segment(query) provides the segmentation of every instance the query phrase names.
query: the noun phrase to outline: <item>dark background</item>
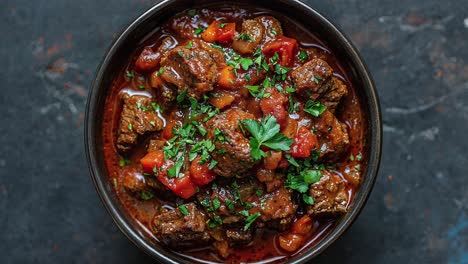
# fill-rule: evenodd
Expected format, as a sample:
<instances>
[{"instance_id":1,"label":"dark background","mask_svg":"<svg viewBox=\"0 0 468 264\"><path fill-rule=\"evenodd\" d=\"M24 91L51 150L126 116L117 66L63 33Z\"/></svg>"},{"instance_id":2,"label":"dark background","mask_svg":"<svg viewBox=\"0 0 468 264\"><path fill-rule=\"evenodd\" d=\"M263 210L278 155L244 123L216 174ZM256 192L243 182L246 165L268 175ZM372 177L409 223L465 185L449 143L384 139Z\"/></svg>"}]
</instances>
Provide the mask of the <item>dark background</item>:
<instances>
[{"instance_id":1,"label":"dark background","mask_svg":"<svg viewBox=\"0 0 468 264\"><path fill-rule=\"evenodd\" d=\"M345 31L360 51L372 72L380 95L384 125L384 145L380 173L369 202L353 226L314 263L468 263L468 190L466 167L468 160L468 2L453 0L369 1L313 0L306 2L328 17ZM1 88L0 95L0 263L149 263L153 262L122 235L105 210L95 191L89 176L83 146L83 120L87 93L97 66L114 37L125 26L155 2L147 0L96 1L30 0L15 1L3 0L0 5L0 72Z\"/></svg>"}]
</instances>

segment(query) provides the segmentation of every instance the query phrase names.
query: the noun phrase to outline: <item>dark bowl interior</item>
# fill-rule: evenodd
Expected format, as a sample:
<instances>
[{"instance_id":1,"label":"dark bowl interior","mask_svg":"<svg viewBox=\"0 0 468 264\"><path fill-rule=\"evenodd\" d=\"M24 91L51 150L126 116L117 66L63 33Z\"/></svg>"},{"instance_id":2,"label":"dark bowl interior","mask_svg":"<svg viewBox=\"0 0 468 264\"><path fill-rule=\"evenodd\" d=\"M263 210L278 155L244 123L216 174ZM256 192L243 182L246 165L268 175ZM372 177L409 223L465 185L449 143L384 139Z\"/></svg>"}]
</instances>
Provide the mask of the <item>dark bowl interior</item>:
<instances>
[{"instance_id":1,"label":"dark bowl interior","mask_svg":"<svg viewBox=\"0 0 468 264\"><path fill-rule=\"evenodd\" d=\"M124 30L111 46L97 71L94 83L89 93L85 123L85 145L89 167L96 188L105 206L117 225L125 235L145 252L160 261L171 263L188 263L188 261L162 246L147 234L126 212L121 204L112 187L106 170L102 148L102 121L106 96L114 78L132 52L145 37L167 19L176 13L189 8L217 5L233 5L233 2L210 0L206 1L196 0L166 0L153 7L143 14ZM234 3L238 6L253 6L274 11L280 13L313 32L330 47L332 51L345 66L352 81L360 96L366 117L368 130L366 141L368 157L364 179L351 205L350 211L336 223L335 227L316 245L293 256L288 261L301 263L318 255L344 232L354 220L361 210L367 199L375 181L380 160L381 144L381 119L378 99L372 79L365 65L356 50L345 36L323 16L301 2L293 0L267 0L255 1L241 0Z\"/></svg>"}]
</instances>

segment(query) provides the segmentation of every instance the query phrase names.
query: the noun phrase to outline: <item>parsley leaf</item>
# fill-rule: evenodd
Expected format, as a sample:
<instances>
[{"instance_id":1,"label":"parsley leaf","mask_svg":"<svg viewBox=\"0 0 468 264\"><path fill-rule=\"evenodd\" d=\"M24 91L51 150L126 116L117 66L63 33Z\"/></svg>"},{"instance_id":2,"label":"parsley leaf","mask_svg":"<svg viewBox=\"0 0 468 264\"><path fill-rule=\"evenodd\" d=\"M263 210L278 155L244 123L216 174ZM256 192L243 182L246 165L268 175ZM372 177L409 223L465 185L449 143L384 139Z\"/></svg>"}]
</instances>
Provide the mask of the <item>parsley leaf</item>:
<instances>
[{"instance_id":1,"label":"parsley leaf","mask_svg":"<svg viewBox=\"0 0 468 264\"><path fill-rule=\"evenodd\" d=\"M254 64L253 60L250 58L241 58L239 61L240 64L243 70L244 69L246 71L248 70L250 66Z\"/></svg>"},{"instance_id":2,"label":"parsley leaf","mask_svg":"<svg viewBox=\"0 0 468 264\"><path fill-rule=\"evenodd\" d=\"M291 138L286 137L284 134L279 133L280 127L275 117L271 116L266 116L268 117L262 119L260 123L255 120L248 119L243 121L245 128L253 135L250 139L251 153L252 157L256 160L258 160L265 156L265 152L259 148L263 145L275 150L281 150L288 151L293 142Z\"/></svg>"},{"instance_id":3,"label":"parsley leaf","mask_svg":"<svg viewBox=\"0 0 468 264\"><path fill-rule=\"evenodd\" d=\"M193 45L193 42L191 41L190 40L186 46L187 49L191 49Z\"/></svg>"},{"instance_id":4,"label":"parsley leaf","mask_svg":"<svg viewBox=\"0 0 468 264\"><path fill-rule=\"evenodd\" d=\"M238 40L249 41L253 41L252 37L246 33L244 33L240 34L237 38Z\"/></svg>"},{"instance_id":5,"label":"parsley leaf","mask_svg":"<svg viewBox=\"0 0 468 264\"><path fill-rule=\"evenodd\" d=\"M119 166L122 167L123 167L131 163L131 160L125 158L121 158L119 162Z\"/></svg>"},{"instance_id":6,"label":"parsley leaf","mask_svg":"<svg viewBox=\"0 0 468 264\"><path fill-rule=\"evenodd\" d=\"M305 106L304 111L312 115L312 116L319 117L327 108L326 106L317 101L318 102L310 101L311 100L307 101Z\"/></svg>"},{"instance_id":7,"label":"parsley leaf","mask_svg":"<svg viewBox=\"0 0 468 264\"><path fill-rule=\"evenodd\" d=\"M313 205L314 203L314 201L313 197L308 195L304 193L302 196L303 199L305 203L309 205Z\"/></svg>"},{"instance_id":8,"label":"parsley leaf","mask_svg":"<svg viewBox=\"0 0 468 264\"><path fill-rule=\"evenodd\" d=\"M299 55L298 58L300 62L304 61L308 59L308 55L305 51L301 50Z\"/></svg>"},{"instance_id":9,"label":"parsley leaf","mask_svg":"<svg viewBox=\"0 0 468 264\"><path fill-rule=\"evenodd\" d=\"M206 28L202 26L199 26L194 32L195 35L198 35L205 31Z\"/></svg>"},{"instance_id":10,"label":"parsley leaf","mask_svg":"<svg viewBox=\"0 0 468 264\"><path fill-rule=\"evenodd\" d=\"M188 210L184 204L182 204L178 206L179 210L180 211L182 215L186 216L190 214L189 213Z\"/></svg>"},{"instance_id":11,"label":"parsley leaf","mask_svg":"<svg viewBox=\"0 0 468 264\"><path fill-rule=\"evenodd\" d=\"M245 225L243 230L246 231L248 230L253 222L255 222L256 219L261 216L261 213L257 212L257 213L250 215L245 219L246 224Z\"/></svg>"},{"instance_id":12,"label":"parsley leaf","mask_svg":"<svg viewBox=\"0 0 468 264\"><path fill-rule=\"evenodd\" d=\"M149 200L153 198L154 198L154 194L152 192L142 191L140 195L140 197L141 199L147 201L145 200Z\"/></svg>"}]
</instances>

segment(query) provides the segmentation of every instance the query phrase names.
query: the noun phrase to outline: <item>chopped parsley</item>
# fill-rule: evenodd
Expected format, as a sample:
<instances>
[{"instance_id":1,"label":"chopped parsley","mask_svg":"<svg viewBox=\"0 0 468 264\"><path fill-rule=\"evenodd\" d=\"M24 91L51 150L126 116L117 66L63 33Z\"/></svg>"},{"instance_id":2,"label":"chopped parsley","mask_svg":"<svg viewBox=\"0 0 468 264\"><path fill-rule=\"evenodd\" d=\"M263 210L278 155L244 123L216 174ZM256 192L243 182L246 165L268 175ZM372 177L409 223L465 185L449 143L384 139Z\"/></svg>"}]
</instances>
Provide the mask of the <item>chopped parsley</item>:
<instances>
[{"instance_id":1,"label":"chopped parsley","mask_svg":"<svg viewBox=\"0 0 468 264\"><path fill-rule=\"evenodd\" d=\"M128 124L127 128L129 129L127 130L133 131L133 126L130 122L130 124Z\"/></svg>"},{"instance_id":2,"label":"chopped parsley","mask_svg":"<svg viewBox=\"0 0 468 264\"><path fill-rule=\"evenodd\" d=\"M152 192L146 191L142 191L140 195L140 197L141 199L147 201L145 200L150 200L154 198L154 194Z\"/></svg>"},{"instance_id":3,"label":"chopped parsley","mask_svg":"<svg viewBox=\"0 0 468 264\"><path fill-rule=\"evenodd\" d=\"M291 138L286 137L284 134L280 133L280 126L277 122L276 118L272 116L267 116L260 121L260 124L258 121L249 119L243 121L243 124L247 130L251 133L250 141L251 153L253 160L259 160L266 155L262 149L261 151L261 146L265 146L273 150L281 150L285 151L289 150L293 142Z\"/></svg>"},{"instance_id":4,"label":"chopped parsley","mask_svg":"<svg viewBox=\"0 0 468 264\"><path fill-rule=\"evenodd\" d=\"M275 36L277 36L277 34L278 34L276 30L272 28L271 30L270 28L270 32Z\"/></svg>"},{"instance_id":5,"label":"chopped parsley","mask_svg":"<svg viewBox=\"0 0 468 264\"><path fill-rule=\"evenodd\" d=\"M237 38L238 40L249 41L253 41L252 37L246 33L244 33L240 34Z\"/></svg>"},{"instance_id":6,"label":"chopped parsley","mask_svg":"<svg viewBox=\"0 0 468 264\"><path fill-rule=\"evenodd\" d=\"M361 161L362 159L362 153L358 153L356 156L356 159L357 161Z\"/></svg>"},{"instance_id":7,"label":"chopped parsley","mask_svg":"<svg viewBox=\"0 0 468 264\"><path fill-rule=\"evenodd\" d=\"M191 9L187 11L187 14L192 17L193 17L197 14L197 10L195 9Z\"/></svg>"},{"instance_id":8,"label":"chopped parsley","mask_svg":"<svg viewBox=\"0 0 468 264\"><path fill-rule=\"evenodd\" d=\"M145 88L145 86L143 85L139 85L138 87L139 89L144 90Z\"/></svg>"},{"instance_id":9,"label":"chopped parsley","mask_svg":"<svg viewBox=\"0 0 468 264\"><path fill-rule=\"evenodd\" d=\"M188 210L184 204L182 204L178 206L178 208L182 215L186 216L190 214L189 213Z\"/></svg>"},{"instance_id":10,"label":"chopped parsley","mask_svg":"<svg viewBox=\"0 0 468 264\"><path fill-rule=\"evenodd\" d=\"M318 83L323 79L320 75L316 74L313 76L313 80L316 84L320 84Z\"/></svg>"},{"instance_id":11,"label":"chopped parsley","mask_svg":"<svg viewBox=\"0 0 468 264\"><path fill-rule=\"evenodd\" d=\"M220 28L224 28L227 24L228 23L219 23L217 26Z\"/></svg>"},{"instance_id":12,"label":"chopped parsley","mask_svg":"<svg viewBox=\"0 0 468 264\"><path fill-rule=\"evenodd\" d=\"M247 218L245 220L245 224L243 230L246 231L249 229L252 224L253 223L254 223L257 218L261 216L261 213L257 212L257 213L247 216Z\"/></svg>"},{"instance_id":13,"label":"chopped parsley","mask_svg":"<svg viewBox=\"0 0 468 264\"><path fill-rule=\"evenodd\" d=\"M177 103L180 103L184 101L188 90L186 89L184 89L181 93L177 95L176 99Z\"/></svg>"},{"instance_id":14,"label":"chopped parsley","mask_svg":"<svg viewBox=\"0 0 468 264\"><path fill-rule=\"evenodd\" d=\"M190 40L186 46L184 46L188 49L191 49L193 45L193 42L191 41Z\"/></svg>"},{"instance_id":15,"label":"chopped parsley","mask_svg":"<svg viewBox=\"0 0 468 264\"><path fill-rule=\"evenodd\" d=\"M206 28L202 26L199 26L194 32L195 35L198 35L204 32Z\"/></svg>"},{"instance_id":16,"label":"chopped parsley","mask_svg":"<svg viewBox=\"0 0 468 264\"><path fill-rule=\"evenodd\" d=\"M119 161L119 166L122 167L123 167L131 163L131 160L125 158L121 158Z\"/></svg>"},{"instance_id":17,"label":"chopped parsley","mask_svg":"<svg viewBox=\"0 0 468 264\"><path fill-rule=\"evenodd\" d=\"M131 71L126 71L126 77L129 79L133 79L134 77L134 73Z\"/></svg>"},{"instance_id":18,"label":"chopped parsley","mask_svg":"<svg viewBox=\"0 0 468 264\"><path fill-rule=\"evenodd\" d=\"M154 111L158 112L162 112L162 109L160 105L154 102L151 103L153 104L151 104Z\"/></svg>"},{"instance_id":19,"label":"chopped parsley","mask_svg":"<svg viewBox=\"0 0 468 264\"><path fill-rule=\"evenodd\" d=\"M157 73L157 76L161 76L165 70L166 68L166 66L164 66L160 68Z\"/></svg>"},{"instance_id":20,"label":"chopped parsley","mask_svg":"<svg viewBox=\"0 0 468 264\"><path fill-rule=\"evenodd\" d=\"M302 196L304 202L309 205L313 205L314 204L314 200L313 197L308 195L304 193Z\"/></svg>"},{"instance_id":21,"label":"chopped parsley","mask_svg":"<svg viewBox=\"0 0 468 264\"><path fill-rule=\"evenodd\" d=\"M254 64L253 60L250 58L241 58L239 61L240 64L243 70L244 69L246 71L248 70L250 66Z\"/></svg>"},{"instance_id":22,"label":"chopped parsley","mask_svg":"<svg viewBox=\"0 0 468 264\"><path fill-rule=\"evenodd\" d=\"M301 50L298 57L299 61L302 62L308 59L308 55L305 51Z\"/></svg>"},{"instance_id":23,"label":"chopped parsley","mask_svg":"<svg viewBox=\"0 0 468 264\"><path fill-rule=\"evenodd\" d=\"M310 114L315 117L319 117L327 108L326 106L317 101L317 102L309 100L309 101L306 102L304 109L304 111Z\"/></svg>"}]
</instances>

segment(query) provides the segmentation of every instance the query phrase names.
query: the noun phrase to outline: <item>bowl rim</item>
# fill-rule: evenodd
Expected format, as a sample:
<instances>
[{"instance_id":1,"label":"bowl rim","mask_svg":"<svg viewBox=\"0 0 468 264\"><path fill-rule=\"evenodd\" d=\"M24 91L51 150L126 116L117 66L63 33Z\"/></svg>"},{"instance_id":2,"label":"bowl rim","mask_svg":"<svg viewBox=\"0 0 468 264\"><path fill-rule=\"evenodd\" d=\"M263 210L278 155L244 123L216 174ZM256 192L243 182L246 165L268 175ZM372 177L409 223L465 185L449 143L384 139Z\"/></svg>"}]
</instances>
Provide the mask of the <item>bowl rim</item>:
<instances>
[{"instance_id":1,"label":"bowl rim","mask_svg":"<svg viewBox=\"0 0 468 264\"><path fill-rule=\"evenodd\" d=\"M360 187L359 193L354 198L352 208L317 244L305 250L299 255L286 259L292 263L303 263L319 255L335 241L350 227L362 210L369 197L375 183L380 164L382 145L382 125L379 99L375 85L367 66L355 47L342 31L323 15L311 7L299 0L277 0L281 2L287 2L292 5L292 9L303 9L309 16L313 16L322 23L339 38L347 53L353 60L353 67L357 69L358 74L366 84L367 100L361 102L368 105L370 124L368 128L371 141L369 145L373 152L369 154L366 176ZM84 123L84 142L88 168L96 190L103 204L117 226L125 236L144 252L157 260L169 263L178 263L183 260L173 255L157 250L142 239L138 233L119 212L111 197L110 191L115 189L110 190L105 186L110 184L110 181L104 182L100 176L95 149L95 140L96 136L94 132L96 124L94 115L97 111L97 96L102 88L100 85L103 79L105 71L116 52L133 31L139 27L143 22L163 8L177 2L177 0L164 0L151 7L125 27L108 48L101 62L97 68L94 80L88 93Z\"/></svg>"}]
</instances>

